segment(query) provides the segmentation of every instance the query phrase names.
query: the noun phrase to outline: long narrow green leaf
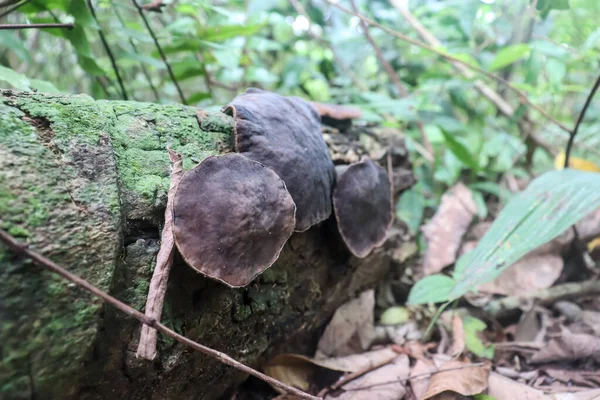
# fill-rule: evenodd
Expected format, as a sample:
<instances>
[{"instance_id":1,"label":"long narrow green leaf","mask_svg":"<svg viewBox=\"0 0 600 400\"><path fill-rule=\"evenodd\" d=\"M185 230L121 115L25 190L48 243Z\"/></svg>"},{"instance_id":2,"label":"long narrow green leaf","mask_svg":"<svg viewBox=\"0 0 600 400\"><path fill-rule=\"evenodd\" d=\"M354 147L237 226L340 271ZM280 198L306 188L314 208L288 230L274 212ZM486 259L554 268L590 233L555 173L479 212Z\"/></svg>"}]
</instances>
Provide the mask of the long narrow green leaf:
<instances>
[{"instance_id":1,"label":"long narrow green leaf","mask_svg":"<svg viewBox=\"0 0 600 400\"><path fill-rule=\"evenodd\" d=\"M449 295L448 300L454 300L481 284L493 280L503 271L530 251L557 237L582 218L600 206L600 174L567 169L547 173L534 180L525 191L515 196L500 214L492 226L473 251L463 256L457 263L454 274L456 285Z\"/></svg>"}]
</instances>

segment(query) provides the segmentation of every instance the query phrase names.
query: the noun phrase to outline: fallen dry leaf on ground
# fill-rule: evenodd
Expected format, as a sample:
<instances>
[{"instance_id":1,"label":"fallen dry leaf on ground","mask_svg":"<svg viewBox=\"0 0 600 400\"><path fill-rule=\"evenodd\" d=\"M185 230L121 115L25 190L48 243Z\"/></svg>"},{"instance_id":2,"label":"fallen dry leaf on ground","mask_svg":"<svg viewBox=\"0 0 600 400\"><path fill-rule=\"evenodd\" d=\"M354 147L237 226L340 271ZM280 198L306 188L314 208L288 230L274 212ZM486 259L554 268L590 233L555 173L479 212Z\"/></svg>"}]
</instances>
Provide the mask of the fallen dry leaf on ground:
<instances>
[{"instance_id":1,"label":"fallen dry leaf on ground","mask_svg":"<svg viewBox=\"0 0 600 400\"><path fill-rule=\"evenodd\" d=\"M341 393L336 392L328 394L325 398L327 400L395 400L402 399L406 393L405 383L409 375L409 358L405 355L401 355L389 364L374 370L349 382L340 388Z\"/></svg>"},{"instance_id":2,"label":"fallen dry leaf on ground","mask_svg":"<svg viewBox=\"0 0 600 400\"><path fill-rule=\"evenodd\" d=\"M384 364L396 358L398 355L390 346L385 348L379 349L357 354L340 357L325 359L312 360L313 363L321 367L337 371L350 372L355 372Z\"/></svg>"},{"instance_id":3,"label":"fallen dry leaf on ground","mask_svg":"<svg viewBox=\"0 0 600 400\"><path fill-rule=\"evenodd\" d=\"M373 313L375 302L374 290L369 290L364 292L357 298L348 302L340 307L335 313L332 319L326 328L318 343L315 359L328 358L349 355L359 353L369 348L375 336L373 324L374 318Z\"/></svg>"},{"instance_id":4,"label":"fallen dry leaf on ground","mask_svg":"<svg viewBox=\"0 0 600 400\"><path fill-rule=\"evenodd\" d=\"M535 254L531 254L527 255L509 267L504 271L494 280L478 286L478 290L484 293L499 294L513 296L518 296L533 291L550 287L557 280L561 273L564 265L562 257L558 253L541 255Z\"/></svg>"},{"instance_id":5,"label":"fallen dry leaf on ground","mask_svg":"<svg viewBox=\"0 0 600 400\"><path fill-rule=\"evenodd\" d=\"M559 337L551 339L545 347L533 354L530 361L533 363L544 363L558 361L571 361L587 359L591 359L600 363L600 337L586 334L578 334L572 333L565 328L563 331Z\"/></svg>"},{"instance_id":6,"label":"fallen dry leaf on ground","mask_svg":"<svg viewBox=\"0 0 600 400\"><path fill-rule=\"evenodd\" d=\"M316 367L308 357L292 354L282 354L272 358L264 368L264 373L269 376L278 380L290 386L306 391L309 389L311 376L314 372ZM274 389L279 391L276 387Z\"/></svg>"},{"instance_id":7,"label":"fallen dry leaf on ground","mask_svg":"<svg viewBox=\"0 0 600 400\"><path fill-rule=\"evenodd\" d=\"M488 395L498 400L548 400L542 391L530 387L524 384L505 377L492 371L489 376L488 385Z\"/></svg>"},{"instance_id":8,"label":"fallen dry leaf on ground","mask_svg":"<svg viewBox=\"0 0 600 400\"><path fill-rule=\"evenodd\" d=\"M347 356L315 360L305 356L297 354L280 354L270 360L264 368L264 373L289 385L306 391L310 387L311 379L320 367L334 371L351 373L368 369L383 365L390 362L399 355L390 347L379 349L359 354L355 354Z\"/></svg>"},{"instance_id":9,"label":"fallen dry leaf on ground","mask_svg":"<svg viewBox=\"0 0 600 400\"><path fill-rule=\"evenodd\" d=\"M487 394L497 400L596 400L600 399L600 390L596 389L574 392L570 392L566 391L562 393L545 394L542 390L533 388L523 383L518 382L491 371L489 378L489 386Z\"/></svg>"},{"instance_id":10,"label":"fallen dry leaf on ground","mask_svg":"<svg viewBox=\"0 0 600 400\"><path fill-rule=\"evenodd\" d=\"M431 398L443 392L449 391L463 395L469 396L481 393L488 388L488 376L490 372L490 365L479 365L475 366L470 364L459 361L450 361L441 366L440 371L431 377L427 390L423 397L423 400Z\"/></svg>"},{"instance_id":11,"label":"fallen dry leaf on ground","mask_svg":"<svg viewBox=\"0 0 600 400\"><path fill-rule=\"evenodd\" d=\"M465 349L465 333L462 318L458 315L454 315L452 323L452 344L450 354L455 357L463 353Z\"/></svg>"},{"instance_id":12,"label":"fallen dry leaf on ground","mask_svg":"<svg viewBox=\"0 0 600 400\"><path fill-rule=\"evenodd\" d=\"M426 225L422 227L422 231L427 242L427 249L425 255L423 266L423 274L428 275L439 272L445 267L455 262L462 239L477 212L477 207L473 199L471 191L462 183L458 183L443 195L440 206L434 216Z\"/></svg>"},{"instance_id":13,"label":"fallen dry leaf on ground","mask_svg":"<svg viewBox=\"0 0 600 400\"><path fill-rule=\"evenodd\" d=\"M430 374L434 372L438 369L431 360L425 359L419 359L411 370L410 373L410 383L413 393L417 399L422 399L426 392L429 385Z\"/></svg>"}]
</instances>

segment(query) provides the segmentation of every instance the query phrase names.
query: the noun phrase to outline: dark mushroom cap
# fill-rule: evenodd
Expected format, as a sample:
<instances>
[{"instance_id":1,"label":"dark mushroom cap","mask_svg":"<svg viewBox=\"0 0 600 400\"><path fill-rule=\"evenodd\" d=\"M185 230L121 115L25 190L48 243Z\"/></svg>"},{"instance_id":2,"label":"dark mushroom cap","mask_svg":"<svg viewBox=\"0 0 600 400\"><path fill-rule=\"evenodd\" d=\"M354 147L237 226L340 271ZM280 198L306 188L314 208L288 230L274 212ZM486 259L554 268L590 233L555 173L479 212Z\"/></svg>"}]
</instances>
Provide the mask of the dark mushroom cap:
<instances>
[{"instance_id":1,"label":"dark mushroom cap","mask_svg":"<svg viewBox=\"0 0 600 400\"><path fill-rule=\"evenodd\" d=\"M331 198L334 181L334 167L320 129L320 120L317 112L308 102L296 97L285 97L269 92L251 88L234 99L224 110L233 114L235 121L236 151L273 169L284 181L297 207L295 231L305 231L311 226L328 218L331 213Z\"/></svg>"},{"instance_id":2,"label":"dark mushroom cap","mask_svg":"<svg viewBox=\"0 0 600 400\"><path fill-rule=\"evenodd\" d=\"M383 244L385 240L387 230L391 225L393 218L390 184L385 170L370 159L366 159L357 163L337 169L338 177L333 197L334 210L340 234L351 253L360 258L367 256L373 249Z\"/></svg>"},{"instance_id":3,"label":"dark mushroom cap","mask_svg":"<svg viewBox=\"0 0 600 400\"><path fill-rule=\"evenodd\" d=\"M362 111L356 108L347 106L333 104L314 102L309 103L314 106L322 117L327 117L339 121L343 120L356 119L361 119L363 115Z\"/></svg>"},{"instance_id":4,"label":"dark mushroom cap","mask_svg":"<svg viewBox=\"0 0 600 400\"><path fill-rule=\"evenodd\" d=\"M199 165L185 173L177 188L173 204L173 227L176 245L188 265L205 275L233 287L245 286L276 261L283 246L292 233L295 225L295 205L282 179L272 170L239 154L206 157Z\"/></svg>"}]
</instances>

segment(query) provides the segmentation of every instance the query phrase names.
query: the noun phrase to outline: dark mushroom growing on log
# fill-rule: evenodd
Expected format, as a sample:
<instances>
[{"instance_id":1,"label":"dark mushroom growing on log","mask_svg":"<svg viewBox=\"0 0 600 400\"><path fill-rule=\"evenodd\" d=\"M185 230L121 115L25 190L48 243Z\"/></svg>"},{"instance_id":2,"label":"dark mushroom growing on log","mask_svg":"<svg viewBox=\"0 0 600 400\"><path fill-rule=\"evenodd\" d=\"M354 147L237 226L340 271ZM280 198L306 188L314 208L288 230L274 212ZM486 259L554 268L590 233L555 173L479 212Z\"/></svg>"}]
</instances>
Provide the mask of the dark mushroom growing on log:
<instances>
[{"instance_id":1,"label":"dark mushroom growing on log","mask_svg":"<svg viewBox=\"0 0 600 400\"><path fill-rule=\"evenodd\" d=\"M361 119L363 115L362 111L356 108L347 106L326 103L310 102L316 108L320 115L323 124L342 130L347 130L351 125L353 119Z\"/></svg>"},{"instance_id":2,"label":"dark mushroom growing on log","mask_svg":"<svg viewBox=\"0 0 600 400\"><path fill-rule=\"evenodd\" d=\"M345 243L352 254L360 258L366 257L373 249L382 245L385 241L387 229L392 225L393 217L390 184L385 170L370 159L366 158L362 161L346 166L336 166L337 180L333 196L334 211L339 231Z\"/></svg>"},{"instance_id":3,"label":"dark mushroom growing on log","mask_svg":"<svg viewBox=\"0 0 600 400\"><path fill-rule=\"evenodd\" d=\"M173 205L173 227L176 245L187 264L201 273L232 287L243 287L275 262L283 246L294 230L296 207L284 182L273 170L242 155L234 154L207 157L198 165L184 174L177 188Z\"/></svg>"},{"instance_id":4,"label":"dark mushroom growing on log","mask_svg":"<svg viewBox=\"0 0 600 400\"><path fill-rule=\"evenodd\" d=\"M258 89L250 88L244 93L238 96L224 108L225 112L233 115L235 122L236 151L273 169L284 181L296 205L296 231L304 231L329 217L331 213L331 200L335 171L325 142L321 134L319 114L308 102L296 97L286 97Z\"/></svg>"}]
</instances>

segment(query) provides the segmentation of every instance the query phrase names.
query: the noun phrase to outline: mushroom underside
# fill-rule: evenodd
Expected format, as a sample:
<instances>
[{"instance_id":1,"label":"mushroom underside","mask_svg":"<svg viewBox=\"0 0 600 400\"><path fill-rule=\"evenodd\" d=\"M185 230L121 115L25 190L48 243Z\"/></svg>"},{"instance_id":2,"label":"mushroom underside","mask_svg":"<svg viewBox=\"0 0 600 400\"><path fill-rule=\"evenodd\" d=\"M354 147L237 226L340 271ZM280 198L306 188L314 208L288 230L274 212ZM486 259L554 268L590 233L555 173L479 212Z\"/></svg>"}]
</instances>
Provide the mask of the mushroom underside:
<instances>
[{"instance_id":1,"label":"mushroom underside","mask_svg":"<svg viewBox=\"0 0 600 400\"><path fill-rule=\"evenodd\" d=\"M173 227L176 245L188 265L205 275L233 287L245 286L276 261L283 246L294 230L296 206L282 179L269 168L240 154L233 153L229 155L208 157L194 168L185 173L177 188L173 206Z\"/></svg>"},{"instance_id":2,"label":"mushroom underside","mask_svg":"<svg viewBox=\"0 0 600 400\"><path fill-rule=\"evenodd\" d=\"M387 230L391 225L393 218L390 184L385 170L370 159L366 159L350 165L337 168L338 177L333 197L334 211L339 231L344 241L351 253L360 258L367 256L373 249L382 245L385 240Z\"/></svg>"}]
</instances>

